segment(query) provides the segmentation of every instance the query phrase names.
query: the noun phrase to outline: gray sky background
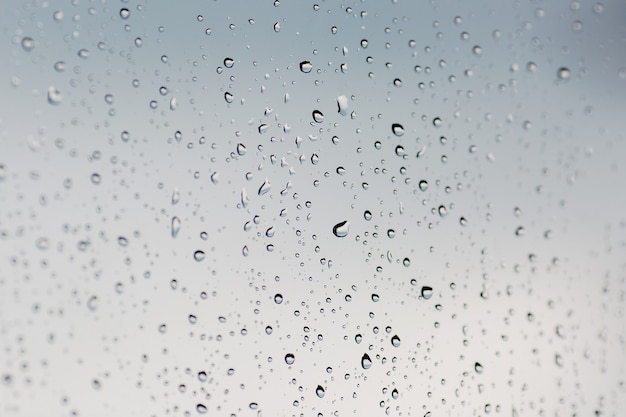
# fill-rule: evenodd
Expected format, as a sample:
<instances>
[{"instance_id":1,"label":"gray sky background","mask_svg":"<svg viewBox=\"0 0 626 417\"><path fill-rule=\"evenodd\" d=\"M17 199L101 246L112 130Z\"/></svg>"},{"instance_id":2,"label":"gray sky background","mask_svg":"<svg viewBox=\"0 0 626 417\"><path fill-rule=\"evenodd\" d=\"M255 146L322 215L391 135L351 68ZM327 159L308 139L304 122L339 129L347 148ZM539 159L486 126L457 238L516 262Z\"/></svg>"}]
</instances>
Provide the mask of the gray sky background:
<instances>
[{"instance_id":1,"label":"gray sky background","mask_svg":"<svg viewBox=\"0 0 626 417\"><path fill-rule=\"evenodd\" d=\"M216 415L432 415L618 415L626 406L624 308L625 272L624 120L626 89L626 6L617 0L601 2L319 2L242 2L9 2L0 6L2 43L6 58L0 72L0 252L0 414L13 416L60 415L197 415L199 403ZM346 238L334 237L332 226L346 220L351 224ZM346 116L337 112L337 97L344 95L350 101ZM48 101L50 87L63 95L57 104ZM180 218L181 230L172 237L172 217ZM365 352L373 359L370 370L360 367ZM299 71L302 60L313 63L310 74ZM402 137L391 133L394 122L405 128ZM313 121L313 110L323 112L321 124ZM287 352L296 355L294 365L284 363ZM425 285L433 290L429 300L421 295ZM258 195L263 182L271 184L269 192ZM559 69L568 68L569 78L559 79ZM398 348L390 342L395 334L402 340Z\"/></svg>"}]
</instances>

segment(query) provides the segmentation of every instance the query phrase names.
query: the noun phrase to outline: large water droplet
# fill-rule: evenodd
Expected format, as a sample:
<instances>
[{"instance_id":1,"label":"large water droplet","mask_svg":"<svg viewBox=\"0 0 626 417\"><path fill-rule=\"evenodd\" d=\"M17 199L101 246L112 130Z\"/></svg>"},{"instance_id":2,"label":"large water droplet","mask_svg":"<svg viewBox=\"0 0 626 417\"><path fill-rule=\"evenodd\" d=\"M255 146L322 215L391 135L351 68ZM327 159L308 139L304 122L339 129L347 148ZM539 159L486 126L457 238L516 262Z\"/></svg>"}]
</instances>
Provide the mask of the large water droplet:
<instances>
[{"instance_id":1,"label":"large water droplet","mask_svg":"<svg viewBox=\"0 0 626 417\"><path fill-rule=\"evenodd\" d=\"M366 353L362 356L361 360L361 364L362 368L366 370L371 368L372 364L372 362L370 356Z\"/></svg>"},{"instance_id":2,"label":"large water droplet","mask_svg":"<svg viewBox=\"0 0 626 417\"><path fill-rule=\"evenodd\" d=\"M241 156L245 155L247 152L247 148L242 143L238 143L236 149L238 155Z\"/></svg>"},{"instance_id":3,"label":"large water droplet","mask_svg":"<svg viewBox=\"0 0 626 417\"><path fill-rule=\"evenodd\" d=\"M194 259L198 262L200 262L205 259L205 255L204 251L200 250L196 250L193 255Z\"/></svg>"},{"instance_id":4,"label":"large water droplet","mask_svg":"<svg viewBox=\"0 0 626 417\"><path fill-rule=\"evenodd\" d=\"M323 398L325 394L325 392L324 388L320 385L318 385L316 389L316 394L319 398Z\"/></svg>"},{"instance_id":5,"label":"large water droplet","mask_svg":"<svg viewBox=\"0 0 626 417\"><path fill-rule=\"evenodd\" d=\"M129 9L125 8L121 8L119 14L122 19L127 19L130 17L130 13Z\"/></svg>"},{"instance_id":6,"label":"large water droplet","mask_svg":"<svg viewBox=\"0 0 626 417\"><path fill-rule=\"evenodd\" d=\"M287 365L293 365L295 361L295 357L294 354L290 353L289 353L285 355L285 361Z\"/></svg>"},{"instance_id":7,"label":"large water droplet","mask_svg":"<svg viewBox=\"0 0 626 417\"><path fill-rule=\"evenodd\" d=\"M277 304L281 304L283 302L283 298L282 294L278 293L274 295L274 302Z\"/></svg>"},{"instance_id":8,"label":"large water droplet","mask_svg":"<svg viewBox=\"0 0 626 417\"><path fill-rule=\"evenodd\" d=\"M318 110L314 110L312 113L313 120L317 123L322 123L324 119L324 116L322 112Z\"/></svg>"},{"instance_id":9,"label":"large water droplet","mask_svg":"<svg viewBox=\"0 0 626 417\"><path fill-rule=\"evenodd\" d=\"M350 223L346 220L336 224L333 228L333 234L337 237L338 237L342 238L347 236L349 232Z\"/></svg>"},{"instance_id":10,"label":"large water droplet","mask_svg":"<svg viewBox=\"0 0 626 417\"><path fill-rule=\"evenodd\" d=\"M394 335L391 340L392 346L397 347L401 346L400 345L400 340L399 336L395 335Z\"/></svg>"},{"instance_id":11,"label":"large water droplet","mask_svg":"<svg viewBox=\"0 0 626 417\"><path fill-rule=\"evenodd\" d=\"M301 61L299 65L301 72L305 73L309 73L311 72L313 67L311 62L309 61Z\"/></svg>"},{"instance_id":12,"label":"large water droplet","mask_svg":"<svg viewBox=\"0 0 626 417\"><path fill-rule=\"evenodd\" d=\"M421 180L418 185L421 191L426 191L428 188L428 182L425 180Z\"/></svg>"},{"instance_id":13,"label":"large water droplet","mask_svg":"<svg viewBox=\"0 0 626 417\"><path fill-rule=\"evenodd\" d=\"M403 135L405 131L403 126L402 125L397 123L393 123L392 126L392 131L394 135L399 137Z\"/></svg>"}]
</instances>

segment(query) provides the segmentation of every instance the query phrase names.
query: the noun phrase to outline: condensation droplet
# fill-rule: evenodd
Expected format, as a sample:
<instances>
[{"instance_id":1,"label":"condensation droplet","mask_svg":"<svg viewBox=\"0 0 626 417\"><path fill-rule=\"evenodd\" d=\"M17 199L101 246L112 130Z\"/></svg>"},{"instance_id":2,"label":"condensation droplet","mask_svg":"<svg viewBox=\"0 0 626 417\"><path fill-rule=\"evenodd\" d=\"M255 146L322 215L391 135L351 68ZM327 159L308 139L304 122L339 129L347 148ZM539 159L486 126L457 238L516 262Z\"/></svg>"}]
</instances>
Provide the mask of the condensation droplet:
<instances>
[{"instance_id":1,"label":"condensation droplet","mask_svg":"<svg viewBox=\"0 0 626 417\"><path fill-rule=\"evenodd\" d=\"M361 365L363 369L367 370L371 368L372 364L372 362L370 356L366 353L362 356L361 361Z\"/></svg>"},{"instance_id":2,"label":"condensation droplet","mask_svg":"<svg viewBox=\"0 0 626 417\"><path fill-rule=\"evenodd\" d=\"M338 223L333 227L333 234L337 237L338 237L342 238L347 236L349 232L350 223L346 220Z\"/></svg>"},{"instance_id":3,"label":"condensation droplet","mask_svg":"<svg viewBox=\"0 0 626 417\"><path fill-rule=\"evenodd\" d=\"M305 73L309 73L311 72L313 67L311 62L309 61L301 61L299 65L301 72Z\"/></svg>"}]
</instances>

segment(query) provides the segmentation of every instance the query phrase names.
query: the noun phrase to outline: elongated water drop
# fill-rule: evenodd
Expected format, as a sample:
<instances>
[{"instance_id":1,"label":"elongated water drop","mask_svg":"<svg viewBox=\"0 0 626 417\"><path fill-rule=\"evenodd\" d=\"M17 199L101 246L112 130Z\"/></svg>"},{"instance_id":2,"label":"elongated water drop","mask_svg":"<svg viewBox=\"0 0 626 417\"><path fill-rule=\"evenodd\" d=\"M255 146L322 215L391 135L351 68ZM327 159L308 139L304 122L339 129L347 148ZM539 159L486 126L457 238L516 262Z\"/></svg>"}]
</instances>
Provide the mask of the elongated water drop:
<instances>
[{"instance_id":1,"label":"elongated water drop","mask_svg":"<svg viewBox=\"0 0 626 417\"><path fill-rule=\"evenodd\" d=\"M173 238L176 238L178 234L181 227L181 220L176 216L174 216L171 221L171 234Z\"/></svg>"}]
</instances>

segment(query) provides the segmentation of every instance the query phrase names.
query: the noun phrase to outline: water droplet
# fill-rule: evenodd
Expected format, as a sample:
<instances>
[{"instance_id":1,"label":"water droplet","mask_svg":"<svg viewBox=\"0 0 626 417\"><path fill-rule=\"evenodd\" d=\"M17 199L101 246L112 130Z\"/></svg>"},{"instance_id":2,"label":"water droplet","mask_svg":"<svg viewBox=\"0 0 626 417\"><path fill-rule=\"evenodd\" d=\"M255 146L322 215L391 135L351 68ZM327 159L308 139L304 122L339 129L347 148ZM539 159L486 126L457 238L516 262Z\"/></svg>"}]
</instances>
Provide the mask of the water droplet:
<instances>
[{"instance_id":1,"label":"water droplet","mask_svg":"<svg viewBox=\"0 0 626 417\"><path fill-rule=\"evenodd\" d=\"M224 94L224 98L227 103L233 103L234 99L234 95L233 94L229 92L225 92Z\"/></svg>"},{"instance_id":2,"label":"water droplet","mask_svg":"<svg viewBox=\"0 0 626 417\"><path fill-rule=\"evenodd\" d=\"M260 134L264 134L269 128L270 127L266 124L261 124L258 128L258 130Z\"/></svg>"},{"instance_id":3,"label":"water droplet","mask_svg":"<svg viewBox=\"0 0 626 417\"><path fill-rule=\"evenodd\" d=\"M289 353L285 355L285 361L287 365L293 365L295 361L295 357L294 354L290 353Z\"/></svg>"},{"instance_id":4,"label":"water droplet","mask_svg":"<svg viewBox=\"0 0 626 417\"><path fill-rule=\"evenodd\" d=\"M249 255L249 249L247 245L244 245L243 249L242 247L242 254L245 258L246 257Z\"/></svg>"},{"instance_id":5,"label":"water droplet","mask_svg":"<svg viewBox=\"0 0 626 417\"><path fill-rule=\"evenodd\" d=\"M119 236L118 239L118 244L122 247L127 247L128 245L128 240L127 238L123 236Z\"/></svg>"},{"instance_id":6,"label":"water droplet","mask_svg":"<svg viewBox=\"0 0 626 417\"><path fill-rule=\"evenodd\" d=\"M392 335L391 342L392 346L397 347L399 347L401 342L399 336L395 335L393 337Z\"/></svg>"},{"instance_id":7,"label":"water droplet","mask_svg":"<svg viewBox=\"0 0 626 417\"><path fill-rule=\"evenodd\" d=\"M63 97L59 90L57 90L55 86L50 86L48 89L47 99L49 104L55 105L59 105L62 101Z\"/></svg>"},{"instance_id":8,"label":"water droplet","mask_svg":"<svg viewBox=\"0 0 626 417\"><path fill-rule=\"evenodd\" d=\"M270 326L266 326L265 331L266 334L268 335L272 334L273 330L274 329Z\"/></svg>"},{"instance_id":9,"label":"water droplet","mask_svg":"<svg viewBox=\"0 0 626 417\"><path fill-rule=\"evenodd\" d=\"M404 135L404 129L402 125L397 123L393 123L391 128L394 135L399 137L403 135Z\"/></svg>"},{"instance_id":10,"label":"water droplet","mask_svg":"<svg viewBox=\"0 0 626 417\"><path fill-rule=\"evenodd\" d=\"M188 320L190 324L196 324L197 322L197 317L195 315L191 314L188 316Z\"/></svg>"},{"instance_id":11,"label":"water droplet","mask_svg":"<svg viewBox=\"0 0 626 417\"><path fill-rule=\"evenodd\" d=\"M428 188L428 182L425 180L420 180L418 184L420 190L422 191L426 191Z\"/></svg>"},{"instance_id":12,"label":"water droplet","mask_svg":"<svg viewBox=\"0 0 626 417\"><path fill-rule=\"evenodd\" d=\"M557 75L559 79L564 81L567 80L571 77L571 73L569 69L565 67L558 68Z\"/></svg>"},{"instance_id":13,"label":"water droplet","mask_svg":"<svg viewBox=\"0 0 626 417\"><path fill-rule=\"evenodd\" d=\"M346 116L348 113L348 107L349 103L348 98L344 95L342 95L337 98L338 110L338 111L341 115Z\"/></svg>"},{"instance_id":14,"label":"water droplet","mask_svg":"<svg viewBox=\"0 0 626 417\"><path fill-rule=\"evenodd\" d=\"M445 206L444 205L440 205L438 208L438 212L441 217L445 217L447 214L447 210Z\"/></svg>"},{"instance_id":15,"label":"water droplet","mask_svg":"<svg viewBox=\"0 0 626 417\"><path fill-rule=\"evenodd\" d=\"M280 22L276 22L274 25L274 31L278 33L280 30L281 29Z\"/></svg>"},{"instance_id":16,"label":"water droplet","mask_svg":"<svg viewBox=\"0 0 626 417\"><path fill-rule=\"evenodd\" d=\"M234 65L234 59L233 59L229 57L225 58L223 62L225 67L228 68L232 68Z\"/></svg>"},{"instance_id":17,"label":"water droplet","mask_svg":"<svg viewBox=\"0 0 626 417\"><path fill-rule=\"evenodd\" d=\"M436 127L441 127L442 125L442 120L438 117L437 117L433 119L433 125Z\"/></svg>"},{"instance_id":18,"label":"water droplet","mask_svg":"<svg viewBox=\"0 0 626 417\"><path fill-rule=\"evenodd\" d=\"M260 187L258 191L258 195L260 196L265 194L269 192L271 188L271 185L268 179L266 178L262 185Z\"/></svg>"},{"instance_id":19,"label":"water droplet","mask_svg":"<svg viewBox=\"0 0 626 417\"><path fill-rule=\"evenodd\" d=\"M93 173L92 175L91 173L90 179L93 185L99 185L101 182L101 176L97 173Z\"/></svg>"},{"instance_id":20,"label":"water droplet","mask_svg":"<svg viewBox=\"0 0 626 417\"><path fill-rule=\"evenodd\" d=\"M347 236L349 232L350 223L346 220L338 223L333 227L333 234L337 237L338 237L342 238Z\"/></svg>"},{"instance_id":21,"label":"water droplet","mask_svg":"<svg viewBox=\"0 0 626 417\"><path fill-rule=\"evenodd\" d=\"M369 210L365 210L364 213L364 218L366 221L370 221L372 218L372 214Z\"/></svg>"},{"instance_id":22,"label":"water droplet","mask_svg":"<svg viewBox=\"0 0 626 417\"><path fill-rule=\"evenodd\" d=\"M87 304L87 306L89 310L94 311L97 309L98 305L98 301L99 301L97 296L92 296L88 299Z\"/></svg>"},{"instance_id":23,"label":"water droplet","mask_svg":"<svg viewBox=\"0 0 626 417\"><path fill-rule=\"evenodd\" d=\"M200 262L204 260L206 255L205 255L204 251L200 250L196 250L193 255L194 259L198 262Z\"/></svg>"},{"instance_id":24,"label":"water droplet","mask_svg":"<svg viewBox=\"0 0 626 417\"><path fill-rule=\"evenodd\" d=\"M121 8L119 14L122 19L128 19L130 16L130 10L126 8Z\"/></svg>"},{"instance_id":25,"label":"water droplet","mask_svg":"<svg viewBox=\"0 0 626 417\"><path fill-rule=\"evenodd\" d=\"M366 353L362 356L361 360L361 364L362 368L366 370L371 368L372 364L372 362L370 356Z\"/></svg>"},{"instance_id":26,"label":"water droplet","mask_svg":"<svg viewBox=\"0 0 626 417\"><path fill-rule=\"evenodd\" d=\"M378 302L380 300L380 296L379 295L374 293L374 294L371 295L371 298L373 302Z\"/></svg>"},{"instance_id":27,"label":"water droplet","mask_svg":"<svg viewBox=\"0 0 626 417\"><path fill-rule=\"evenodd\" d=\"M479 374L481 374L483 371L483 366L478 362L477 361L474 365L475 372Z\"/></svg>"},{"instance_id":28,"label":"water droplet","mask_svg":"<svg viewBox=\"0 0 626 417\"><path fill-rule=\"evenodd\" d=\"M325 394L325 392L324 388L320 385L318 385L315 391L317 396L320 398L323 398Z\"/></svg>"},{"instance_id":29,"label":"water droplet","mask_svg":"<svg viewBox=\"0 0 626 417\"><path fill-rule=\"evenodd\" d=\"M55 71L61 73L65 71L66 67L66 63L63 61L57 61L54 65L53 67Z\"/></svg>"},{"instance_id":30,"label":"water droplet","mask_svg":"<svg viewBox=\"0 0 626 417\"><path fill-rule=\"evenodd\" d=\"M318 110L314 110L312 113L313 120L317 123L322 123L324 119L324 116L322 112Z\"/></svg>"},{"instance_id":31,"label":"water droplet","mask_svg":"<svg viewBox=\"0 0 626 417\"><path fill-rule=\"evenodd\" d=\"M301 72L305 73L309 73L311 72L313 67L311 62L309 61L301 61L299 65Z\"/></svg>"},{"instance_id":32,"label":"water droplet","mask_svg":"<svg viewBox=\"0 0 626 417\"><path fill-rule=\"evenodd\" d=\"M355 334L355 341L358 345L359 344L362 342L362 336L361 334L357 334L356 336Z\"/></svg>"},{"instance_id":33,"label":"water droplet","mask_svg":"<svg viewBox=\"0 0 626 417\"><path fill-rule=\"evenodd\" d=\"M397 399L399 398L399 394L398 390L394 388L392 391L392 395L391 393L393 399Z\"/></svg>"},{"instance_id":34,"label":"water droplet","mask_svg":"<svg viewBox=\"0 0 626 417\"><path fill-rule=\"evenodd\" d=\"M196 405L196 411L200 414L205 414L207 411L207 407L204 405L200 403Z\"/></svg>"},{"instance_id":35,"label":"water droplet","mask_svg":"<svg viewBox=\"0 0 626 417\"><path fill-rule=\"evenodd\" d=\"M520 225L517 229L516 227L515 234L516 236L521 237L525 235L525 228L521 226Z\"/></svg>"},{"instance_id":36,"label":"water droplet","mask_svg":"<svg viewBox=\"0 0 626 417\"><path fill-rule=\"evenodd\" d=\"M171 220L171 234L172 238L176 238L178 234L181 227L181 221L177 216L173 216Z\"/></svg>"},{"instance_id":37,"label":"water droplet","mask_svg":"<svg viewBox=\"0 0 626 417\"><path fill-rule=\"evenodd\" d=\"M24 37L21 41L21 45L23 49L25 52L29 52L33 50L35 46L35 43L33 39L29 37Z\"/></svg>"},{"instance_id":38,"label":"water droplet","mask_svg":"<svg viewBox=\"0 0 626 417\"><path fill-rule=\"evenodd\" d=\"M88 58L90 54L88 50L86 49L80 49L77 54L80 58L86 59Z\"/></svg>"},{"instance_id":39,"label":"water droplet","mask_svg":"<svg viewBox=\"0 0 626 417\"><path fill-rule=\"evenodd\" d=\"M278 293L274 295L274 302L277 304L281 304L283 302L283 298L282 294Z\"/></svg>"},{"instance_id":40,"label":"water droplet","mask_svg":"<svg viewBox=\"0 0 626 417\"><path fill-rule=\"evenodd\" d=\"M433 294L433 290L432 287L428 286L422 286L421 291L421 295L423 299L427 300L431 298Z\"/></svg>"},{"instance_id":41,"label":"water droplet","mask_svg":"<svg viewBox=\"0 0 626 417\"><path fill-rule=\"evenodd\" d=\"M460 225L465 226L467 225L467 219L464 217L460 217L459 221Z\"/></svg>"}]
</instances>

